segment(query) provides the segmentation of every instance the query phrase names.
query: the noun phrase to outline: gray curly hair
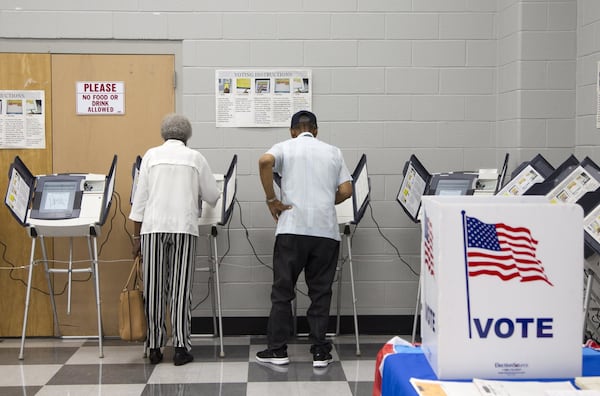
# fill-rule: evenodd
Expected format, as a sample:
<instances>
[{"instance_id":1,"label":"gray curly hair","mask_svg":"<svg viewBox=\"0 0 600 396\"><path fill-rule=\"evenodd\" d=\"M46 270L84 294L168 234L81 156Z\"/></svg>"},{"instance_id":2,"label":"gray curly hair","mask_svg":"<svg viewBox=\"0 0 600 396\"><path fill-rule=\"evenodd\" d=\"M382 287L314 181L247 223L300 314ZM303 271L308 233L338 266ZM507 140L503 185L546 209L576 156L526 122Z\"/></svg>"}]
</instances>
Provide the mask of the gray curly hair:
<instances>
[{"instance_id":1,"label":"gray curly hair","mask_svg":"<svg viewBox=\"0 0 600 396\"><path fill-rule=\"evenodd\" d=\"M165 116L162 122L161 127L161 135L164 140L173 139L179 140L185 143L191 137L192 133L192 129L191 124L187 117L177 114L170 114Z\"/></svg>"}]
</instances>

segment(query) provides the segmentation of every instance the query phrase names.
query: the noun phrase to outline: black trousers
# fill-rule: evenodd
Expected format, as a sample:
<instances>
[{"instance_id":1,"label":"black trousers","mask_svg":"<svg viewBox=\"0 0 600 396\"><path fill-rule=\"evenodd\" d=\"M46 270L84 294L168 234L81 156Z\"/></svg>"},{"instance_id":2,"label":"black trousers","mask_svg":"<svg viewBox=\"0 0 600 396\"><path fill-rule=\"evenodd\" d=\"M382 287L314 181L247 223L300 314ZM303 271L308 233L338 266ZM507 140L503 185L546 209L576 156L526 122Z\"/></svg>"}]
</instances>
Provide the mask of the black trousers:
<instances>
[{"instance_id":1,"label":"black trousers","mask_svg":"<svg viewBox=\"0 0 600 396\"><path fill-rule=\"evenodd\" d=\"M300 273L304 270L308 293L311 302L307 312L307 317L310 331L309 338L313 345L311 349L320 348L330 351L331 347L330 343L326 338L332 294L332 285L335 275L339 252L339 241L328 238L288 234L281 234L276 237L273 258L273 282L271 296L272 305L267 329L268 345L269 349L277 349L286 348L288 339L293 330L291 303L295 296L295 286Z\"/></svg>"}]
</instances>

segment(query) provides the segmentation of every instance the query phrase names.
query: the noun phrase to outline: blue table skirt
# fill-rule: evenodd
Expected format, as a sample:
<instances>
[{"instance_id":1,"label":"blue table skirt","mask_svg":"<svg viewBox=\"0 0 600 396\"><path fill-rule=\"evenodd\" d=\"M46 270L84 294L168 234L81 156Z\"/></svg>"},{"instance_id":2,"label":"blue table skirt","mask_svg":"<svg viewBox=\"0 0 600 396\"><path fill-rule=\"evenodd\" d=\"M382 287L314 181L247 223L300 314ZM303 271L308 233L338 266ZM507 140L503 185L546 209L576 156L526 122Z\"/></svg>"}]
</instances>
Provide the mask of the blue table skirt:
<instances>
[{"instance_id":1,"label":"blue table skirt","mask_svg":"<svg viewBox=\"0 0 600 396\"><path fill-rule=\"evenodd\" d=\"M382 375L382 396L419 396L413 388L409 381L412 377L421 379L438 380L421 349L421 347L407 349L400 353L392 354L386 357ZM600 352L587 347L583 349L583 355L582 376L600 376ZM569 380L573 382L573 378L551 379L554 380Z\"/></svg>"}]
</instances>

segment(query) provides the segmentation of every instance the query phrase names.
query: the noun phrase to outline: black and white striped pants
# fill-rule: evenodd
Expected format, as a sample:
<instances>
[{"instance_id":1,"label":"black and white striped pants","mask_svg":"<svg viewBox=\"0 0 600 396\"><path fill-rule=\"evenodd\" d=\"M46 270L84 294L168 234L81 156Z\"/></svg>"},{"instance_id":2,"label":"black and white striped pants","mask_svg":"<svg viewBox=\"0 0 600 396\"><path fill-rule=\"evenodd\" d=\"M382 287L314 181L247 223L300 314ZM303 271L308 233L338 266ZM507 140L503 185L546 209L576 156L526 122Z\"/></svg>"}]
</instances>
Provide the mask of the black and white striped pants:
<instances>
[{"instance_id":1,"label":"black and white striped pants","mask_svg":"<svg viewBox=\"0 0 600 396\"><path fill-rule=\"evenodd\" d=\"M166 346L167 332L165 318L166 307L168 303L172 327L173 347L185 347L188 351L191 350L191 311L192 295L191 290L194 271L194 263L197 239L194 235L178 233L152 233L141 235L141 248L143 260L144 278L144 297L146 316L148 321L147 346L152 349Z\"/></svg>"}]
</instances>

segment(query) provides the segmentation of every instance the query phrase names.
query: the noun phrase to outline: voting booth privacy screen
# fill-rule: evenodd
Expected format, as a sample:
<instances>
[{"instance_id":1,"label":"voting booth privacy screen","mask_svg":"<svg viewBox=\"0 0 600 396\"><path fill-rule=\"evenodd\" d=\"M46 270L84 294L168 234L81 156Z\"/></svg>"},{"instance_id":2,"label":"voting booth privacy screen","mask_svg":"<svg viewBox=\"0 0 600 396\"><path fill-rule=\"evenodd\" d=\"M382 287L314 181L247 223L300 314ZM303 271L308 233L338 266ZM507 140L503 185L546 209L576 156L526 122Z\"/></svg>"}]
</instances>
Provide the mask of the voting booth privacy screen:
<instances>
[{"instance_id":1,"label":"voting booth privacy screen","mask_svg":"<svg viewBox=\"0 0 600 396\"><path fill-rule=\"evenodd\" d=\"M107 175L96 174L70 173L33 176L24 163L17 156L10 167L7 194L5 198L5 203L13 216L21 225L35 228L38 234L50 236L76 236L89 234L91 226L102 226L108 215L114 190L117 159L115 154Z\"/></svg>"},{"instance_id":2,"label":"voting booth privacy screen","mask_svg":"<svg viewBox=\"0 0 600 396\"><path fill-rule=\"evenodd\" d=\"M211 207L208 203L201 201L201 215L199 219L199 225L224 225L228 223L234 206L235 199L237 192L237 155L234 155L225 174L214 174L218 187L221 192L221 196L215 206Z\"/></svg>"},{"instance_id":3,"label":"voting booth privacy screen","mask_svg":"<svg viewBox=\"0 0 600 396\"><path fill-rule=\"evenodd\" d=\"M36 178L29 170L17 155L9 168L8 177L9 182L5 198L5 204L14 218L18 221L21 226L25 225L29 211L30 201L33 195Z\"/></svg>"},{"instance_id":4,"label":"voting booth privacy screen","mask_svg":"<svg viewBox=\"0 0 600 396\"><path fill-rule=\"evenodd\" d=\"M360 158L352 174L352 184L353 190L351 198L344 201L335 206L338 224L359 224L370 202L370 180L368 171L366 154L363 153Z\"/></svg>"},{"instance_id":5,"label":"voting booth privacy screen","mask_svg":"<svg viewBox=\"0 0 600 396\"><path fill-rule=\"evenodd\" d=\"M532 187L536 184L542 182L551 175L555 169L552 166L541 154L537 154L532 160L521 163L511 174L511 179L506 183L500 185L501 189L500 188L496 195L505 196L518 196L523 195Z\"/></svg>"},{"instance_id":6,"label":"voting booth privacy screen","mask_svg":"<svg viewBox=\"0 0 600 396\"><path fill-rule=\"evenodd\" d=\"M403 170L403 178L396 199L406 214L416 223L420 222L421 200L424 195L453 196L476 195L493 195L498 187L498 183L504 176L508 160L508 153L505 158L500 176L496 169L481 169L477 172L459 171L455 172L429 173L417 157L413 154L405 164Z\"/></svg>"},{"instance_id":7,"label":"voting booth privacy screen","mask_svg":"<svg viewBox=\"0 0 600 396\"><path fill-rule=\"evenodd\" d=\"M423 351L439 379L464 379L476 377L494 379L566 378L581 375L581 340L583 317L582 289L583 285L583 210L576 204L550 204L545 197L457 197L425 196L423 200L421 263L421 333Z\"/></svg>"}]
</instances>

